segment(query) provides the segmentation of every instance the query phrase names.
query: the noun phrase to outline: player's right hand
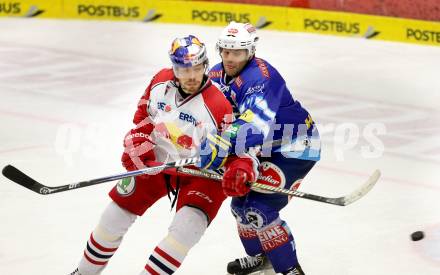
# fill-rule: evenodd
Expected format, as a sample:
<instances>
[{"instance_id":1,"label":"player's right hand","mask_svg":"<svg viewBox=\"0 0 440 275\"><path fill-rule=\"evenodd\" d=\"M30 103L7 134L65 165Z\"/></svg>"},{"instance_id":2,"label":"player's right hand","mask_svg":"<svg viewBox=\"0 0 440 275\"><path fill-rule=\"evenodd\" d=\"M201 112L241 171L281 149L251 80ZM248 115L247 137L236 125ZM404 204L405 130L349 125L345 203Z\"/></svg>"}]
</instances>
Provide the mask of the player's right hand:
<instances>
[{"instance_id":1,"label":"player's right hand","mask_svg":"<svg viewBox=\"0 0 440 275\"><path fill-rule=\"evenodd\" d=\"M148 161L155 161L155 155L153 150L155 145L151 138L149 134L145 133L141 128L139 129L133 129L129 132L127 134L124 139L124 151L121 158L122 165L129 171L141 169L146 167L145 163Z\"/></svg>"},{"instance_id":2,"label":"player's right hand","mask_svg":"<svg viewBox=\"0 0 440 275\"><path fill-rule=\"evenodd\" d=\"M228 196L243 196L247 194L250 190L248 182L255 182L256 178L255 172L253 166L253 162L251 158L245 157L241 157L233 156L225 165L226 169L223 176L222 185L224 194Z\"/></svg>"}]
</instances>

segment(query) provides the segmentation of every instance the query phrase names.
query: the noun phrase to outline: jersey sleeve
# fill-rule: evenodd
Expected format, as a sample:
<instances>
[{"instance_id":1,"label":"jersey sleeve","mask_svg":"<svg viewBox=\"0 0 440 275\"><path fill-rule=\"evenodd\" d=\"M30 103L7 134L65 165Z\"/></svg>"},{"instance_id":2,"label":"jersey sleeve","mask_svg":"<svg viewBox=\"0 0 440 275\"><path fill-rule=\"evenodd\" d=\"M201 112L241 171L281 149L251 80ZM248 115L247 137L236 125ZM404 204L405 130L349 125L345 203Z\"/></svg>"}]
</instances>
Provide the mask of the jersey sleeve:
<instances>
[{"instance_id":1,"label":"jersey sleeve","mask_svg":"<svg viewBox=\"0 0 440 275\"><path fill-rule=\"evenodd\" d=\"M154 128L154 124L150 118L150 115L148 111L150 101L150 97L153 87L159 84L169 80L174 77L172 69L163 69L153 77L139 101L137 107L137 109L134 115L133 122L138 130L146 134L150 134Z\"/></svg>"},{"instance_id":2,"label":"jersey sleeve","mask_svg":"<svg viewBox=\"0 0 440 275\"><path fill-rule=\"evenodd\" d=\"M282 94L286 87L285 81L281 77L273 79L269 78L260 78L254 81L248 82L241 87L242 93L237 103L241 115L235 120L230 129L231 141L235 144L241 143L247 148L263 144L264 139L268 138L271 132L271 128L282 99Z\"/></svg>"}]
</instances>

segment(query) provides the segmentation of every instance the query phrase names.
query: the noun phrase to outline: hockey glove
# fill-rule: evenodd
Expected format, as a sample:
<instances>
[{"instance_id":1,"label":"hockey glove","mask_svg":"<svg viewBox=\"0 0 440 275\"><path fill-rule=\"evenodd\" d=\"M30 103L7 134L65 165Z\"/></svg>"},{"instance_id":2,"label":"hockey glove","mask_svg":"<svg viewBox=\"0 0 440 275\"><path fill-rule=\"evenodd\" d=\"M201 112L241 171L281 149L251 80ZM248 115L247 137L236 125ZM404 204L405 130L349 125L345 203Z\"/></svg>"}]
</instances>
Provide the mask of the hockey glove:
<instances>
[{"instance_id":1,"label":"hockey glove","mask_svg":"<svg viewBox=\"0 0 440 275\"><path fill-rule=\"evenodd\" d=\"M155 143L151 140L150 135L143 130L143 128L138 129L133 129L129 132L127 134L124 139L124 152L122 155L121 160L124 167L129 171L145 168L146 167L145 163L148 161L155 161L155 155L153 150Z\"/></svg>"},{"instance_id":2,"label":"hockey glove","mask_svg":"<svg viewBox=\"0 0 440 275\"><path fill-rule=\"evenodd\" d=\"M225 163L229 155L232 150L232 146L230 142L225 139L217 134L208 134L206 138L202 141L201 146L201 151L200 155L201 161L198 166L203 169L207 169L214 170L221 168Z\"/></svg>"},{"instance_id":3,"label":"hockey glove","mask_svg":"<svg viewBox=\"0 0 440 275\"><path fill-rule=\"evenodd\" d=\"M247 194L250 190L250 185L246 184L249 182L254 182L256 179L256 173L254 169L253 160L247 157L238 157L234 156L225 164L226 170L223 176L222 185L224 194L228 196L243 196Z\"/></svg>"}]
</instances>

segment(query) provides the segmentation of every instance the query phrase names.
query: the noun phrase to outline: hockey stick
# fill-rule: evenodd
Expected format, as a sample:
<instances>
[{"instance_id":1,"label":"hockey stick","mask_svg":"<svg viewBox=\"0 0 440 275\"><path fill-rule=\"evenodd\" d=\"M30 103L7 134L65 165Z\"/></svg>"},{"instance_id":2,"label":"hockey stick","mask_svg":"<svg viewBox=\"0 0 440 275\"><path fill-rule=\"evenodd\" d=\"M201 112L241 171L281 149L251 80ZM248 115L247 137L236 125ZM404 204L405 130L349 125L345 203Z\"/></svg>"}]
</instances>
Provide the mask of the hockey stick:
<instances>
[{"instance_id":1,"label":"hockey stick","mask_svg":"<svg viewBox=\"0 0 440 275\"><path fill-rule=\"evenodd\" d=\"M3 168L2 173L5 177L18 184L32 191L43 195L47 195L55 193L62 192L85 187L98 184L121 179L144 174L154 174L166 169L180 167L188 165L192 165L198 162L199 158L195 157L193 158L183 159L151 167L144 168L139 170L131 171L109 176L94 179L70 184L50 187L42 184L36 181L18 169L11 165L8 165Z\"/></svg>"},{"instance_id":2,"label":"hockey stick","mask_svg":"<svg viewBox=\"0 0 440 275\"><path fill-rule=\"evenodd\" d=\"M267 185L256 182L250 183L251 189L255 191L264 190L272 191L278 193L301 198L335 205L344 206L348 205L358 200L367 194L373 187L381 176L380 170L375 170L371 175L367 181L360 187L355 190L351 193L345 196L334 198L326 197L303 192L295 190L291 190ZM207 172L184 167L179 167L176 171L186 174L208 178L216 180L222 180L222 176L218 174L214 173Z\"/></svg>"},{"instance_id":3,"label":"hockey stick","mask_svg":"<svg viewBox=\"0 0 440 275\"><path fill-rule=\"evenodd\" d=\"M165 169L176 168L178 172L186 174L208 178L216 180L222 180L222 176L218 174L184 167L183 166L194 164L198 162L199 158L189 158L142 169L99 178L65 185L49 187L36 181L18 169L11 165L5 166L2 171L3 175L12 181L34 192L45 195L76 189L98 184L143 174L154 174ZM261 190L266 190L288 195L316 201L335 205L346 206L356 201L368 193L376 183L381 175L379 170L376 170L362 186L346 196L335 198L324 197L299 191L286 189L267 185L255 182L251 184L251 188L256 191Z\"/></svg>"},{"instance_id":4,"label":"hockey stick","mask_svg":"<svg viewBox=\"0 0 440 275\"><path fill-rule=\"evenodd\" d=\"M64 185L56 186L47 186L38 182L15 167L11 165L7 165L2 169L2 173L5 177L18 184L34 192L45 195L76 189L120 179L143 174L153 174L161 171L165 169L181 167L182 166L196 164L200 159L195 157L193 158L184 159L159 165L155 164L154 166L134 171L127 172L110 176ZM282 144L283 140L270 141L264 142L263 146L277 146Z\"/></svg>"},{"instance_id":5,"label":"hockey stick","mask_svg":"<svg viewBox=\"0 0 440 275\"><path fill-rule=\"evenodd\" d=\"M41 184L12 165L7 165L2 169L2 173L5 177L18 184L21 185L30 190L40 194L45 195L76 189L89 186L139 175L144 174L153 174L161 171L165 169L175 168L183 166L195 164L199 161L199 158L195 157L193 158L184 159L159 165L156 162L153 166L138 170L90 180L65 185L55 186L48 186ZM271 140L265 142L262 146L278 146L283 144L283 142L289 142L280 139L275 141Z\"/></svg>"}]
</instances>

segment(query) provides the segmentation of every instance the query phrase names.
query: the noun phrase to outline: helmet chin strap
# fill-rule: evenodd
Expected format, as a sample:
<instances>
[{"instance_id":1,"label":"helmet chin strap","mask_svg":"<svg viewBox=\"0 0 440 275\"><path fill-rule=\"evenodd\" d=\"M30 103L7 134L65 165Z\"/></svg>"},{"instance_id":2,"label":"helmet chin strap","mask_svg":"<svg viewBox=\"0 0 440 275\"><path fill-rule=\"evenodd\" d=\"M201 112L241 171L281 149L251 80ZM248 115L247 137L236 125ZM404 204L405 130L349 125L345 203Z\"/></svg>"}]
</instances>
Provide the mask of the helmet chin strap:
<instances>
[{"instance_id":1,"label":"helmet chin strap","mask_svg":"<svg viewBox=\"0 0 440 275\"><path fill-rule=\"evenodd\" d=\"M251 51L251 49L247 49L248 51L248 60L252 59L255 55L256 49L254 46Z\"/></svg>"}]
</instances>

